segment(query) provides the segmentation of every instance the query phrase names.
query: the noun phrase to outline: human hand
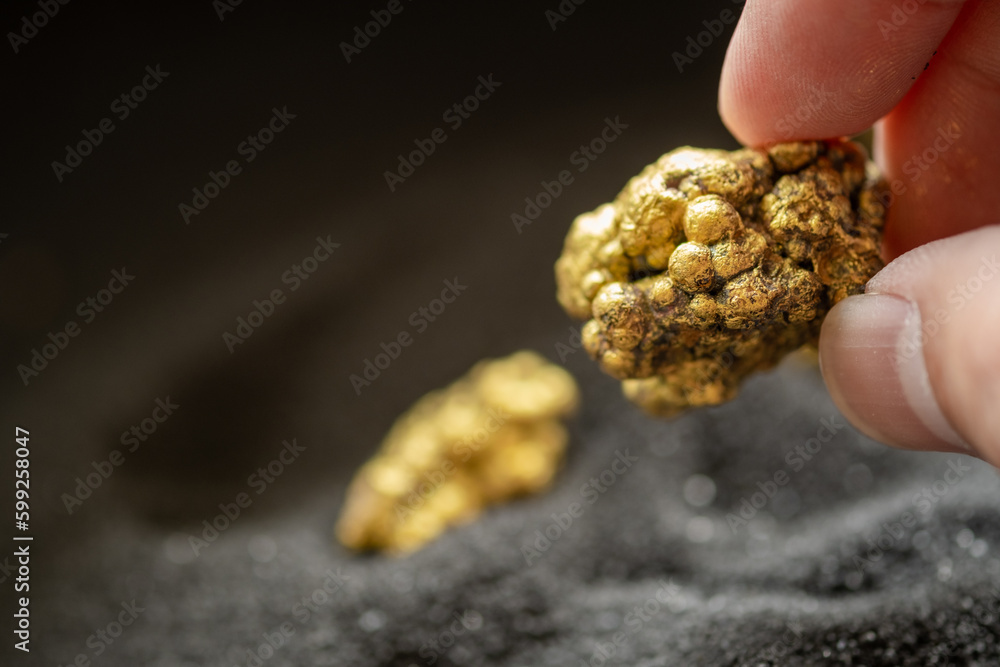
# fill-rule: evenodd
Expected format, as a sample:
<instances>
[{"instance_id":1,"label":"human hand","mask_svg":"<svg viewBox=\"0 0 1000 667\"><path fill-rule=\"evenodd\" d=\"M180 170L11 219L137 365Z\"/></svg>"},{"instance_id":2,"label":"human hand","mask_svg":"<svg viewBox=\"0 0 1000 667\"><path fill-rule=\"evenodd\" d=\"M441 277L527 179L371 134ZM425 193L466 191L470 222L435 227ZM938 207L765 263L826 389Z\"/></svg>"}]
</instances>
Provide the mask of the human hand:
<instances>
[{"instance_id":1,"label":"human hand","mask_svg":"<svg viewBox=\"0 0 1000 667\"><path fill-rule=\"evenodd\" d=\"M858 133L875 123L874 157L892 187L885 233L885 259L894 260L868 283L865 295L849 297L835 306L824 321L820 341L820 366L831 395L849 420L864 433L887 444L910 449L968 452L1000 467L1000 225L1000 69L1000 3L983 0L764 0L748 1L725 57L718 104L723 121L740 141L752 147L790 140L834 137Z\"/></svg>"}]
</instances>

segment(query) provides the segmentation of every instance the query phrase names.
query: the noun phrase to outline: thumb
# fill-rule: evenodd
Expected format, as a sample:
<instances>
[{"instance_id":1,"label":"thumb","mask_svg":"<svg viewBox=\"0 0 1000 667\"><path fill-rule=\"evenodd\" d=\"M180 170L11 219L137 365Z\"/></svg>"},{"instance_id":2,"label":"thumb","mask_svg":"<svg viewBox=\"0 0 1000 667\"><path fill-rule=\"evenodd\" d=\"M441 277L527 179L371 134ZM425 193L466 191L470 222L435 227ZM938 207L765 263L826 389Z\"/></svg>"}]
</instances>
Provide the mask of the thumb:
<instances>
[{"instance_id":1,"label":"thumb","mask_svg":"<svg viewBox=\"0 0 1000 667\"><path fill-rule=\"evenodd\" d=\"M887 444L908 449L965 452L1000 466L1000 243L1000 226L989 226L921 246L892 261L867 284L865 295L848 297L831 309L822 327L819 347L821 371L833 398L848 419L865 434Z\"/></svg>"}]
</instances>

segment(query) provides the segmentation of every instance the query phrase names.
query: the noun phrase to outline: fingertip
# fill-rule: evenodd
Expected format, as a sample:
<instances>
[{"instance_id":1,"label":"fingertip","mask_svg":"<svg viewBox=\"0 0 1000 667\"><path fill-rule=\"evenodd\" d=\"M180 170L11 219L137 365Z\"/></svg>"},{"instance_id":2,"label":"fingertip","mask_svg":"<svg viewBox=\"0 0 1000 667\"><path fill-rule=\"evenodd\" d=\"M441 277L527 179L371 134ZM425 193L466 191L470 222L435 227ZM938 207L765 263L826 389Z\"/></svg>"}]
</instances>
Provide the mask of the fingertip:
<instances>
[{"instance_id":1,"label":"fingertip","mask_svg":"<svg viewBox=\"0 0 1000 667\"><path fill-rule=\"evenodd\" d=\"M734 137L743 145L758 145L753 129L752 114L748 114L750 107L743 103L746 94L741 88L753 88L756 84L755 80L757 69L747 67L748 59L745 53L745 42L753 40L739 35L748 29L742 19L735 30L724 60L720 81L718 96L718 110L723 123Z\"/></svg>"},{"instance_id":2,"label":"fingertip","mask_svg":"<svg viewBox=\"0 0 1000 667\"><path fill-rule=\"evenodd\" d=\"M928 244L896 258L868 283L866 294L846 298L831 309L823 324L819 345L821 368L832 397L851 422L870 437L888 444L909 449L967 452L1000 467L1000 315L1000 247L1000 226L993 226Z\"/></svg>"},{"instance_id":3,"label":"fingertip","mask_svg":"<svg viewBox=\"0 0 1000 667\"><path fill-rule=\"evenodd\" d=\"M930 382L921 349L909 343L921 326L919 311L914 304L894 295L860 295L844 299L832 309L824 322L820 342L820 360L822 373L834 401L852 424L871 438L889 445L906 449L970 453L970 448L950 425L939 407Z\"/></svg>"},{"instance_id":4,"label":"fingertip","mask_svg":"<svg viewBox=\"0 0 1000 667\"><path fill-rule=\"evenodd\" d=\"M894 0L827 0L805 3L798 0L774 0L770 2L748 2L728 48L720 80L719 111L723 121L736 138L746 145L762 145L784 141L841 136L858 133L889 112L901 100L922 70L928 57L948 32L961 7L957 1L923 6L888 34L883 27L894 11Z\"/></svg>"}]
</instances>

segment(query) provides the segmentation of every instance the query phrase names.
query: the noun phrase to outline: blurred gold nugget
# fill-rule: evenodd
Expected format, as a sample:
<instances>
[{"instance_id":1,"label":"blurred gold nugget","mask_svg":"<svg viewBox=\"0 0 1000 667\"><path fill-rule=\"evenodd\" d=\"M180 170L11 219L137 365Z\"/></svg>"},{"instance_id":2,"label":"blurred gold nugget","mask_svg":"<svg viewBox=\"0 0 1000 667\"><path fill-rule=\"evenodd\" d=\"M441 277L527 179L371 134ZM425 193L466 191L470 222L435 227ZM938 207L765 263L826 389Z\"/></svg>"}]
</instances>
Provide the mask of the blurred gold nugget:
<instances>
[{"instance_id":1,"label":"blurred gold nugget","mask_svg":"<svg viewBox=\"0 0 1000 667\"><path fill-rule=\"evenodd\" d=\"M752 372L772 367L787 353L817 340L822 320L833 305L846 296L863 292L865 283L883 266L879 253L885 211L878 198L886 186L860 146L844 140L789 142L766 149L717 150L683 147L666 154L631 180L613 202L575 218L555 267L559 301L568 314L586 322L582 334L583 346L607 373L621 380L627 397L653 415L670 416L688 407L719 404L734 397L742 380Z\"/></svg>"},{"instance_id":2,"label":"blurred gold nugget","mask_svg":"<svg viewBox=\"0 0 1000 667\"><path fill-rule=\"evenodd\" d=\"M413 552L451 526L471 520L488 505L545 489L550 484L567 445L568 433L560 421L578 406L578 389L569 373L531 351L521 351L503 359L482 361L452 385L425 395L395 422L374 458L360 469L350 486L335 534L344 545L357 550L382 549L397 553Z\"/></svg>"}]
</instances>

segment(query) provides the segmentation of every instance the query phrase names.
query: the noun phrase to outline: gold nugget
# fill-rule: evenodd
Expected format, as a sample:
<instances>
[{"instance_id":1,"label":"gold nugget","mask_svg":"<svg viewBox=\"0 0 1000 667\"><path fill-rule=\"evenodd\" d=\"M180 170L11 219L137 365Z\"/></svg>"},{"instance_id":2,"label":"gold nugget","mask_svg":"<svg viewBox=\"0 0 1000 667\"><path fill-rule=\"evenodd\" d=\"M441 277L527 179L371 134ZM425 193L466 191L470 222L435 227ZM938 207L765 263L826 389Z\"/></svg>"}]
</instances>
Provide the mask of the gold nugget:
<instances>
[{"instance_id":1,"label":"gold nugget","mask_svg":"<svg viewBox=\"0 0 1000 667\"><path fill-rule=\"evenodd\" d=\"M360 469L350 486L335 534L344 545L354 549L384 549L398 554L417 550L450 526L471 520L488 505L545 489L555 474L569 437L559 419L573 412L579 399L576 385L570 374L531 351L522 351L502 359L479 362L468 374L448 387L425 395L395 422L374 458Z\"/></svg>"},{"instance_id":2,"label":"gold nugget","mask_svg":"<svg viewBox=\"0 0 1000 667\"><path fill-rule=\"evenodd\" d=\"M744 149L731 152L685 147L669 152L630 181L613 202L575 218L555 267L559 302L570 315L586 321L582 334L583 346L608 374L623 380L624 394L652 415L671 416L687 407L719 404L734 397L742 380L752 372L772 367L786 354L817 339L823 317L834 304L848 295L862 293L865 284L883 265L879 252L885 211L878 198L886 186L860 146L845 140L782 143L766 150Z\"/></svg>"}]
</instances>

